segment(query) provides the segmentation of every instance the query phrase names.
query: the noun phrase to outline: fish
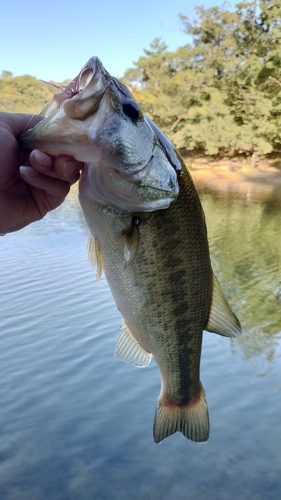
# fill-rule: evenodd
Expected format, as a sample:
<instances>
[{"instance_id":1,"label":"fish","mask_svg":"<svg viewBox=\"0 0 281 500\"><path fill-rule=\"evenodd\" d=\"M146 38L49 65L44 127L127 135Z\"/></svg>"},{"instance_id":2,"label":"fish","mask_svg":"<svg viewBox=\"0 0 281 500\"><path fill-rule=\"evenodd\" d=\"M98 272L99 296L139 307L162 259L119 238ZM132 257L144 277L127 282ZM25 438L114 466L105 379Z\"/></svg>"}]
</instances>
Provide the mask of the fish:
<instances>
[{"instance_id":1,"label":"fish","mask_svg":"<svg viewBox=\"0 0 281 500\"><path fill-rule=\"evenodd\" d=\"M205 218L199 197L189 171L181 156L172 143L141 109L127 87L117 79L109 74L97 57L92 57L73 80L66 86L62 86L41 112L46 117L32 129L22 134L19 140L22 147L31 149L38 148L51 155L69 154L84 163L79 185L79 201L90 232L89 253L92 263L97 267L97 279L104 273L118 309L124 317L114 353L119 360L141 367L149 365L153 356L160 373L161 387L156 409L153 430L154 440L157 444L178 431L191 441L202 442L208 441L210 429L208 408L204 389L200 379L200 366L203 330L231 338L240 335L242 331L239 320L231 308L212 270Z\"/></svg>"}]
</instances>

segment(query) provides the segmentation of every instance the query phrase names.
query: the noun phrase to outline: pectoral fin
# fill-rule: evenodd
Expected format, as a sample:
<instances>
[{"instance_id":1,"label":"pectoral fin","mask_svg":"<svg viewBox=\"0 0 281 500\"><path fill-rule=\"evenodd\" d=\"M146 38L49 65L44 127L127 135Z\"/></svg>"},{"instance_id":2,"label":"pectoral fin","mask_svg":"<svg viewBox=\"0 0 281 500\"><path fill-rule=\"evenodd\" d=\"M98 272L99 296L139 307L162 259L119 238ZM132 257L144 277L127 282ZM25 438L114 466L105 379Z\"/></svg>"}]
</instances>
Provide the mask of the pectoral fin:
<instances>
[{"instance_id":1,"label":"pectoral fin","mask_svg":"<svg viewBox=\"0 0 281 500\"><path fill-rule=\"evenodd\" d=\"M124 321L120 328L120 336L115 347L114 353L115 357L122 361L132 364L136 366L141 367L147 366L151 362L152 354L143 349L143 348L134 336Z\"/></svg>"},{"instance_id":2,"label":"pectoral fin","mask_svg":"<svg viewBox=\"0 0 281 500\"><path fill-rule=\"evenodd\" d=\"M95 269L96 267L96 280L100 280L101 277L103 272L103 259L101 250L99 242L96 238L89 236L88 245L88 254L90 263Z\"/></svg>"},{"instance_id":3,"label":"pectoral fin","mask_svg":"<svg viewBox=\"0 0 281 500\"><path fill-rule=\"evenodd\" d=\"M131 228L127 230L124 234L125 238L124 243L124 267L127 267L134 259L136 255L139 245L140 239L138 225L139 227L139 220L137 217L133 217L132 222Z\"/></svg>"},{"instance_id":4,"label":"pectoral fin","mask_svg":"<svg viewBox=\"0 0 281 500\"><path fill-rule=\"evenodd\" d=\"M239 336L242 332L241 326L239 320L231 309L226 299L214 274L213 275L213 280L212 299L211 304L210 313L207 325L205 328L208 331L220 334L220 335L230 337L235 337Z\"/></svg>"}]
</instances>

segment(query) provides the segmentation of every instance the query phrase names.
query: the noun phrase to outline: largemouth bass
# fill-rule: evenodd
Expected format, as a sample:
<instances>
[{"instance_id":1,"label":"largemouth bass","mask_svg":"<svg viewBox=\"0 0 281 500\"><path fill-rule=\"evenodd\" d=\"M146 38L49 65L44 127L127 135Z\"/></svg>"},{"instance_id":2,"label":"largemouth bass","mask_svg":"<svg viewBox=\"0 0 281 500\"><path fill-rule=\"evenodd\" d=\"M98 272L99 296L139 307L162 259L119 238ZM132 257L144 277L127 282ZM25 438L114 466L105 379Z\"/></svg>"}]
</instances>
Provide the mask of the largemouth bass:
<instances>
[{"instance_id":1,"label":"largemouth bass","mask_svg":"<svg viewBox=\"0 0 281 500\"><path fill-rule=\"evenodd\" d=\"M39 148L49 154L70 154L85 164L79 186L79 200L92 237L89 247L92 260L96 263L98 277L104 272L117 306L124 319L115 349L115 356L121 360L139 366L148 366L153 355L161 375L161 389L154 422L154 440L158 443L178 430L191 440L199 442L206 441L209 436L209 416L204 390L200 380L200 363L203 329L230 337L237 337L241 332L240 323L230 307L212 271L204 215L198 195L190 175L181 157L169 140L142 111L126 87L105 70L98 58L93 57L69 85L61 88L42 112L46 118L20 138L21 145L30 149Z\"/></svg>"}]
</instances>

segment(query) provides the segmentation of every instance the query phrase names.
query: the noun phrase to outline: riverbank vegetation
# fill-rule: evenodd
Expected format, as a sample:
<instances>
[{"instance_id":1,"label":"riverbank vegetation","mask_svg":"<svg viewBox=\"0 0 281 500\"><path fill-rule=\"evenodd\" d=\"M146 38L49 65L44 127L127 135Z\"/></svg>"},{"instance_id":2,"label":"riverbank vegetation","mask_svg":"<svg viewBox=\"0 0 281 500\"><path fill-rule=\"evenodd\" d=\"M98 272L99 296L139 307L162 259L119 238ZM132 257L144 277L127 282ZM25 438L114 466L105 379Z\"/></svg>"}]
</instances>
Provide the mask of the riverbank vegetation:
<instances>
[{"instance_id":1,"label":"riverbank vegetation","mask_svg":"<svg viewBox=\"0 0 281 500\"><path fill-rule=\"evenodd\" d=\"M163 41L156 38L140 58L134 63L134 67L127 70L121 79L129 88L143 109L170 138L176 147L191 151L200 150L211 156L262 155L281 151L281 0L265 0L239 3L232 9L226 4L209 8L196 7L194 20L180 14L182 27L191 42L172 53ZM0 80L0 109L10 111L39 112L45 101L51 100L52 88L30 76L14 77L6 71Z\"/></svg>"}]
</instances>

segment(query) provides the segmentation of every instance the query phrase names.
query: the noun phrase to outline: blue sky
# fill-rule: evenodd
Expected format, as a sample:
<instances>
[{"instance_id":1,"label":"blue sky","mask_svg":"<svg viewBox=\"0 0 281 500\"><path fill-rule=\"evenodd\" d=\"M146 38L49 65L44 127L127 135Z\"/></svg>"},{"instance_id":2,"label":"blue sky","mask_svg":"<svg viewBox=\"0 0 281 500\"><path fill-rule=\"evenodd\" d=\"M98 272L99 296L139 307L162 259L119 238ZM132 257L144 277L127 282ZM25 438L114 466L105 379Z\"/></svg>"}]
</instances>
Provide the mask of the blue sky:
<instances>
[{"instance_id":1,"label":"blue sky","mask_svg":"<svg viewBox=\"0 0 281 500\"><path fill-rule=\"evenodd\" d=\"M210 6L221 5L223 0L160 0L80 0L76 3L69 0L49 0L42 2L35 0L0 0L1 9L0 28L0 75L3 70L11 71L14 76L28 74L40 79L60 81L76 76L88 59L94 55L99 57L108 71L118 78L143 54L143 48L148 48L151 41L156 37L160 37L168 46L168 50L175 50L189 42L188 36L182 33L178 14L183 13L191 18L195 17L194 6L199 5Z\"/></svg>"}]
</instances>

